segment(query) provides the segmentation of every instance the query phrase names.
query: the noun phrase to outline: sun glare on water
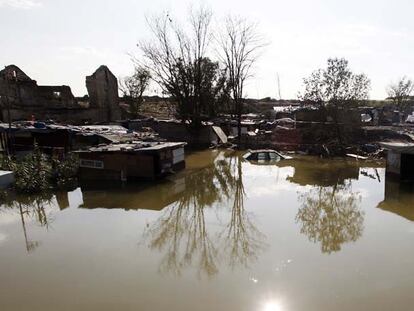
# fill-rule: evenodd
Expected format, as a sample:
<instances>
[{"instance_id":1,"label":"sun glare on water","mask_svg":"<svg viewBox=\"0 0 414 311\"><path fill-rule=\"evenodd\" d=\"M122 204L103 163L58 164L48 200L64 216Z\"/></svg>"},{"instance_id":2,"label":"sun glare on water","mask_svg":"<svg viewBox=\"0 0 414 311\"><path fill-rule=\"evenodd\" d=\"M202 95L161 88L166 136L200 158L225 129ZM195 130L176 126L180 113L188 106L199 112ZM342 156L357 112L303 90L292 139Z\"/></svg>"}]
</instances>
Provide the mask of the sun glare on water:
<instances>
[{"instance_id":1,"label":"sun glare on water","mask_svg":"<svg viewBox=\"0 0 414 311\"><path fill-rule=\"evenodd\" d=\"M267 302L264 306L263 311L283 311L283 310L280 304L275 302Z\"/></svg>"}]
</instances>

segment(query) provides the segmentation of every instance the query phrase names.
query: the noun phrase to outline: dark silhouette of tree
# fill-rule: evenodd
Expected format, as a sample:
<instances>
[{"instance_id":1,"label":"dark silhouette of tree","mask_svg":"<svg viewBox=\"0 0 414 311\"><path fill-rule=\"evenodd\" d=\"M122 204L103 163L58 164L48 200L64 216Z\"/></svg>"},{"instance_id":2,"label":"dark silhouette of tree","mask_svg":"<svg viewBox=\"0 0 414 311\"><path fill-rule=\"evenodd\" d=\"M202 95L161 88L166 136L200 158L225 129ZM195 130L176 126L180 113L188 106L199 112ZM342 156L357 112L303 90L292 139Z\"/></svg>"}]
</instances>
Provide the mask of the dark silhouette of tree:
<instances>
[{"instance_id":1,"label":"dark silhouette of tree","mask_svg":"<svg viewBox=\"0 0 414 311\"><path fill-rule=\"evenodd\" d=\"M149 85L151 77L150 72L145 68L141 66L136 66L133 75L119 80L119 88L123 96L123 98L129 106L129 112L132 118L136 118L138 116L139 110L143 102L143 94L147 89Z\"/></svg>"},{"instance_id":2,"label":"dark silhouette of tree","mask_svg":"<svg viewBox=\"0 0 414 311\"><path fill-rule=\"evenodd\" d=\"M304 79L305 90L299 95L300 99L309 104L315 105L322 110L326 110L333 119L335 125L336 137L341 145L347 137L343 134L344 128L341 124L344 120L349 120L353 126L358 125L360 120L356 121L351 118L350 109L356 106L368 98L370 87L370 81L365 74L355 74L348 68L348 61L343 58L333 58L328 60L326 69L320 69L312 73L310 77Z\"/></svg>"},{"instance_id":3,"label":"dark silhouette of tree","mask_svg":"<svg viewBox=\"0 0 414 311\"><path fill-rule=\"evenodd\" d=\"M211 60L208 55L212 34L211 26L212 12L204 8L190 11L186 24L182 26L168 14L147 19L153 36L151 40L142 42L138 44L143 55L143 59L135 57L133 61L147 69L150 73L153 80L160 86L164 93L170 95L177 104L177 112L182 121L188 123L193 130L197 133L203 119L215 114L219 103L227 101L228 95L228 88L225 71L221 70L218 63Z\"/></svg>"},{"instance_id":4,"label":"dark silhouette of tree","mask_svg":"<svg viewBox=\"0 0 414 311\"><path fill-rule=\"evenodd\" d=\"M237 118L238 124L238 137L241 138L241 118L243 111L243 106L245 95L245 89L246 81L252 77L253 66L257 60L261 50L265 44L257 29L257 27L254 23L250 23L246 20L241 18L229 16L226 20L224 28L217 36L220 58L227 71L231 94L234 106L234 113Z\"/></svg>"},{"instance_id":5,"label":"dark silhouette of tree","mask_svg":"<svg viewBox=\"0 0 414 311\"><path fill-rule=\"evenodd\" d=\"M412 80L406 77L402 77L396 82L391 83L387 86L387 90L388 98L392 99L397 108L400 112L405 113L408 107L414 103L410 99L410 97L413 92L414 88L414 84Z\"/></svg>"}]
</instances>

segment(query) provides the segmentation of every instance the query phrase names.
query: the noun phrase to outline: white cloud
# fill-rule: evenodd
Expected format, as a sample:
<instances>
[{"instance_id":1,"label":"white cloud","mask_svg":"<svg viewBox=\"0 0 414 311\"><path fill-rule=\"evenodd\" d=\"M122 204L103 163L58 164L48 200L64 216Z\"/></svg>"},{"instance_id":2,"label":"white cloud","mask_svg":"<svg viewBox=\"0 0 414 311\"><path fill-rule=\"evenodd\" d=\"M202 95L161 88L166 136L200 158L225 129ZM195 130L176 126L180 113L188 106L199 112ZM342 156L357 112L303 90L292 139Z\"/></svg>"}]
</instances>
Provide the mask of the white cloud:
<instances>
[{"instance_id":1,"label":"white cloud","mask_svg":"<svg viewBox=\"0 0 414 311\"><path fill-rule=\"evenodd\" d=\"M0 7L9 7L17 9L30 9L41 6L43 4L37 0L0 0Z\"/></svg>"}]
</instances>

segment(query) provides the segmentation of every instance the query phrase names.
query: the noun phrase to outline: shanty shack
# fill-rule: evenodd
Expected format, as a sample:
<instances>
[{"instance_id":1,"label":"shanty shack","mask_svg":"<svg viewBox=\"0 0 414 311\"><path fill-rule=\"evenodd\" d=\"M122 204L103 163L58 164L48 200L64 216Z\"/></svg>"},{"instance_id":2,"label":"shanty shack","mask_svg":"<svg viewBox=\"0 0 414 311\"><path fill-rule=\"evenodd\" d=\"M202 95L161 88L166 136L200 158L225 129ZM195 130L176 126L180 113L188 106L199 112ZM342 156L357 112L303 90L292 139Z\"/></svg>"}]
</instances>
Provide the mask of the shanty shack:
<instances>
[{"instance_id":1,"label":"shanty shack","mask_svg":"<svg viewBox=\"0 0 414 311\"><path fill-rule=\"evenodd\" d=\"M13 123L9 131L9 124L0 123L0 151L11 149L17 154L25 154L32 151L35 143L41 148L43 152L48 154L61 153L66 153L71 151L103 144L128 143L135 141L149 140L154 141L159 140L157 136L153 133L132 131L118 125L99 125L77 126L70 125L48 124L41 122L30 122L19 122Z\"/></svg>"},{"instance_id":2,"label":"shanty shack","mask_svg":"<svg viewBox=\"0 0 414 311\"><path fill-rule=\"evenodd\" d=\"M145 128L150 128L162 138L168 141L175 142L185 142L192 146L197 146L197 147L214 145L222 143L227 143L227 137L219 126L213 126L213 124L208 122L203 122L197 132L190 131L189 125L177 120L159 120L151 118L147 119L130 120L122 124L124 124L129 129L140 132Z\"/></svg>"},{"instance_id":3,"label":"shanty shack","mask_svg":"<svg viewBox=\"0 0 414 311\"><path fill-rule=\"evenodd\" d=\"M402 181L407 181L414 182L414 143L396 142L389 142L387 143L381 143L382 147L387 150L387 164L386 171L387 175L395 176Z\"/></svg>"},{"instance_id":4,"label":"shanty shack","mask_svg":"<svg viewBox=\"0 0 414 311\"><path fill-rule=\"evenodd\" d=\"M35 143L42 149L42 151L48 154L59 153L64 153L71 150L73 138L73 133L70 127L50 124L50 125L40 122L23 122L14 124L13 123L10 129L8 124L0 123L0 149L5 150L14 151L17 155L21 154L23 155L32 151Z\"/></svg>"},{"instance_id":5,"label":"shanty shack","mask_svg":"<svg viewBox=\"0 0 414 311\"><path fill-rule=\"evenodd\" d=\"M184 149L185 143L179 142L135 142L124 144L115 144L93 147L86 150L77 151L80 161L80 178L88 180L116 180L125 181L129 179L154 179L162 176L168 173L177 171L185 167Z\"/></svg>"}]
</instances>

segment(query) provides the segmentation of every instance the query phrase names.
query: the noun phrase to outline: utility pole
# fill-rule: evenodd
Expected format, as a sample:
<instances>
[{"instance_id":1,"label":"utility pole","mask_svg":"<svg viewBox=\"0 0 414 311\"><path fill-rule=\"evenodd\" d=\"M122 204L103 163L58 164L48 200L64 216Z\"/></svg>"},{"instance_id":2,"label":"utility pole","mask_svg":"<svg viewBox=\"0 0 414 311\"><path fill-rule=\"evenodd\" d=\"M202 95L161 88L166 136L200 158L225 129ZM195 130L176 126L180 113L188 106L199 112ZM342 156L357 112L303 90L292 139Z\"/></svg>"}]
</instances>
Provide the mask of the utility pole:
<instances>
[{"instance_id":1,"label":"utility pole","mask_svg":"<svg viewBox=\"0 0 414 311\"><path fill-rule=\"evenodd\" d=\"M281 96L281 92L280 83L279 74L277 72L277 85L279 100L283 99L282 98Z\"/></svg>"}]
</instances>

